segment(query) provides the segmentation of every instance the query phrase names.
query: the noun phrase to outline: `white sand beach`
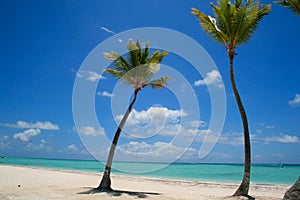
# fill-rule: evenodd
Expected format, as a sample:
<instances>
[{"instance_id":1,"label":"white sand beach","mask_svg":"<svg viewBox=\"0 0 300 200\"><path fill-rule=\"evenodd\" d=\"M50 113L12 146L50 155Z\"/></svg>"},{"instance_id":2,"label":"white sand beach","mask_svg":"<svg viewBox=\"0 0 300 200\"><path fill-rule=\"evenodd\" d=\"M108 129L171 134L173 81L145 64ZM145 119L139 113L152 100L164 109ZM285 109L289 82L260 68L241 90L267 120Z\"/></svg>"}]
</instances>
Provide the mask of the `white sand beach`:
<instances>
[{"instance_id":1,"label":"white sand beach","mask_svg":"<svg viewBox=\"0 0 300 200\"><path fill-rule=\"evenodd\" d=\"M62 171L40 168L33 168L10 166L0 165L0 200L41 200L45 199L62 200L83 200L87 199L92 200L100 199L104 200L131 199L145 198L151 200L163 199L172 200L192 200L196 199L205 200L238 199L249 199L244 197L236 198L230 197L238 186L236 184L214 183L195 181L189 181L171 180L139 177L112 175L112 187L118 192L108 193L90 193L91 189L99 184L100 175L91 173L77 172ZM278 200L282 198L289 186L283 185L256 185L252 184L249 194L257 200Z\"/></svg>"}]
</instances>

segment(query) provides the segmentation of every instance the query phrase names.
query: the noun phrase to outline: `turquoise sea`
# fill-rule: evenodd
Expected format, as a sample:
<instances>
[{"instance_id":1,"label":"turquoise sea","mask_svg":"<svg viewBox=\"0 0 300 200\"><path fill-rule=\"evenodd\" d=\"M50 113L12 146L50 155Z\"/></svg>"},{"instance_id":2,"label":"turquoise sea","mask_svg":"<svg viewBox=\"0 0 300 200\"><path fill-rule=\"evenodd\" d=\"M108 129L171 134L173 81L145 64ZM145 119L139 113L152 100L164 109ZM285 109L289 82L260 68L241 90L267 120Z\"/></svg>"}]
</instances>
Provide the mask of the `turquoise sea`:
<instances>
[{"instance_id":1,"label":"turquoise sea","mask_svg":"<svg viewBox=\"0 0 300 200\"><path fill-rule=\"evenodd\" d=\"M169 165L158 163L114 162L113 167L120 169L134 169L130 171L137 169L159 169L159 170L143 173L134 173L124 172L127 170L112 170L112 173L122 175L130 175L152 177L172 179L186 180L203 181L222 182L235 183L240 182L243 174L243 164L188 164L174 163ZM0 164L9 165L50 168L64 170L80 171L98 173L102 173L104 168L104 164L98 161L76 160L38 159L34 158L0 158ZM294 183L300 175L300 165L261 164L253 164L252 169L251 182L257 184L286 184L290 185Z\"/></svg>"}]
</instances>

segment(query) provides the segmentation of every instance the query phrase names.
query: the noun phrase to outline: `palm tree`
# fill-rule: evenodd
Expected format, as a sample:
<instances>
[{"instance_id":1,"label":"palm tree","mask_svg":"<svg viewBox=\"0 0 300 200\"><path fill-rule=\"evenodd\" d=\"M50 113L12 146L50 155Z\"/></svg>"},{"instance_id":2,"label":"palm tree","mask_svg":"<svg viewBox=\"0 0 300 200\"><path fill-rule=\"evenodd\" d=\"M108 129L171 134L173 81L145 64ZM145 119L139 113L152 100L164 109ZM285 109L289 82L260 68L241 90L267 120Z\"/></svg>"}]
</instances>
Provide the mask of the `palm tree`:
<instances>
[{"instance_id":1,"label":"palm tree","mask_svg":"<svg viewBox=\"0 0 300 200\"><path fill-rule=\"evenodd\" d=\"M242 0L235 0L232 5L231 0L218 0L217 5L211 4L216 19L199 11L198 9L192 7L192 13L200 20L200 24L205 32L218 42L226 46L230 63L230 78L231 84L239 110L241 116L244 134L244 155L245 159L243 179L239 187L234 194L234 196L247 196L248 194L250 182L251 152L250 143L250 139L247 116L235 82L233 62L236 55L236 48L240 45L247 42L251 37L261 19L271 11L271 5L262 6L257 0L248 0L246 3Z\"/></svg>"},{"instance_id":2,"label":"palm tree","mask_svg":"<svg viewBox=\"0 0 300 200\"><path fill-rule=\"evenodd\" d=\"M283 0L281 3L281 1L279 2L275 2L278 4L284 7L286 7L292 11L297 15L300 15L300 0Z\"/></svg>"},{"instance_id":3,"label":"palm tree","mask_svg":"<svg viewBox=\"0 0 300 200\"><path fill-rule=\"evenodd\" d=\"M164 56L165 56L169 53L166 51L160 52L159 50L155 51L150 57L149 55L150 51L149 46L149 42L146 42L144 50L141 45L138 39L135 44L130 39L127 46L128 52L128 58L127 60L117 53L113 51L110 53L104 53L104 56L111 61L114 67L105 69L104 72L108 73L113 77L117 78L129 85L132 85L134 90L133 95L133 99L130 104L118 127L112 142L105 169L102 179L99 185L96 189L103 191L112 191L110 175L113 158L118 141L120 135L127 119L132 109L135 102L136 102L137 96L140 90L148 86L155 88L163 88L167 83L167 81L171 79L168 77L164 77L154 80L150 80L160 68L159 64L160 64Z\"/></svg>"}]
</instances>

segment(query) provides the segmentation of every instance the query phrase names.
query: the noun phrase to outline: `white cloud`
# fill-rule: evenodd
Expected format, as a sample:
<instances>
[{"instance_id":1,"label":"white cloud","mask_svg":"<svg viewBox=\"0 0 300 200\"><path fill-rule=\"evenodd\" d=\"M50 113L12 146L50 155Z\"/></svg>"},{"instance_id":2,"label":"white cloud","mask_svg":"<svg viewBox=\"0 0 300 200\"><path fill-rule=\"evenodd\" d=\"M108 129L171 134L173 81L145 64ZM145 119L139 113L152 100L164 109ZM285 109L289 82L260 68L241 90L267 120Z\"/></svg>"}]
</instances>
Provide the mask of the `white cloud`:
<instances>
[{"instance_id":1,"label":"white cloud","mask_svg":"<svg viewBox=\"0 0 300 200\"><path fill-rule=\"evenodd\" d=\"M205 122L201 120L193 120L195 121L191 121L190 124L193 128L203 127L206 126L206 122Z\"/></svg>"},{"instance_id":2,"label":"white cloud","mask_svg":"<svg viewBox=\"0 0 300 200\"><path fill-rule=\"evenodd\" d=\"M275 126L273 125L267 125L266 128L269 129L275 128Z\"/></svg>"},{"instance_id":3,"label":"white cloud","mask_svg":"<svg viewBox=\"0 0 300 200\"><path fill-rule=\"evenodd\" d=\"M272 125L264 123L260 123L258 125L262 127L260 128L272 129L277 127L274 125ZM262 131L262 130L261 129L261 131Z\"/></svg>"},{"instance_id":4,"label":"white cloud","mask_svg":"<svg viewBox=\"0 0 300 200\"><path fill-rule=\"evenodd\" d=\"M244 134L242 133L237 132L227 133L223 133L219 135L219 133L214 132L211 130L208 129L204 130L199 130L197 138L197 140L195 141L202 142L204 141L204 137L206 136L206 142L210 143L210 142L212 143L216 141L218 141L219 144L234 145L243 145L244 143ZM255 135L253 134L250 134L250 138L252 142L255 142L260 139ZM207 137L206 135L207 133Z\"/></svg>"},{"instance_id":5,"label":"white cloud","mask_svg":"<svg viewBox=\"0 0 300 200\"><path fill-rule=\"evenodd\" d=\"M77 77L82 78L83 78L89 81L94 82L100 79L105 79L105 77L100 74L96 73L98 72L89 71L85 71L81 70L82 71L79 71L76 73Z\"/></svg>"},{"instance_id":6,"label":"white cloud","mask_svg":"<svg viewBox=\"0 0 300 200\"><path fill-rule=\"evenodd\" d=\"M294 99L290 101L289 100L289 104L293 107L298 106L300 105L300 94L296 94Z\"/></svg>"},{"instance_id":7,"label":"white cloud","mask_svg":"<svg viewBox=\"0 0 300 200\"><path fill-rule=\"evenodd\" d=\"M5 126L13 128L20 128L33 129L50 130L59 130L59 126L48 121L43 122L39 121L35 122L36 123L21 121L17 121L17 123L15 124L10 124L0 123L0 126Z\"/></svg>"},{"instance_id":8,"label":"white cloud","mask_svg":"<svg viewBox=\"0 0 300 200\"><path fill-rule=\"evenodd\" d=\"M25 142L29 141L30 138L36 136L41 133L40 129L30 129L26 130L23 132L18 133L14 134L13 138L17 140L18 139Z\"/></svg>"},{"instance_id":9,"label":"white cloud","mask_svg":"<svg viewBox=\"0 0 300 200\"><path fill-rule=\"evenodd\" d=\"M78 146L74 144L71 144L62 149L58 150L59 153L73 155L90 155L91 152L89 152L80 145ZM105 157L106 159L106 154Z\"/></svg>"},{"instance_id":10,"label":"white cloud","mask_svg":"<svg viewBox=\"0 0 300 200\"><path fill-rule=\"evenodd\" d=\"M273 135L265 138L264 142L267 144L271 142L275 142L288 143L299 143L300 141L298 137L297 136L293 136L285 134L280 134L282 135L278 136Z\"/></svg>"},{"instance_id":11,"label":"white cloud","mask_svg":"<svg viewBox=\"0 0 300 200\"><path fill-rule=\"evenodd\" d=\"M231 133L227 134L222 134L220 138L219 143L223 144L234 145L240 145L244 144L244 134L242 133Z\"/></svg>"},{"instance_id":12,"label":"white cloud","mask_svg":"<svg viewBox=\"0 0 300 200\"><path fill-rule=\"evenodd\" d=\"M207 73L205 78L202 80L198 80L194 82L195 87L196 86L205 85L213 85L218 87L221 88L225 87L223 85L222 78L219 72L220 71L214 70L210 71L212 72Z\"/></svg>"},{"instance_id":13,"label":"white cloud","mask_svg":"<svg viewBox=\"0 0 300 200\"><path fill-rule=\"evenodd\" d=\"M173 144L160 141L156 142L152 144L149 144L145 142L141 142L131 141L131 142L121 145L117 148L118 152L115 154L118 155L122 159L126 158L127 160L134 161L146 161L167 162L174 161L178 159L184 153L185 157L196 158L197 156L198 151L195 149L189 147L187 148L180 147Z\"/></svg>"},{"instance_id":14,"label":"white cloud","mask_svg":"<svg viewBox=\"0 0 300 200\"><path fill-rule=\"evenodd\" d=\"M2 139L6 140L10 138L9 137L5 135L4 136L3 134Z\"/></svg>"},{"instance_id":15,"label":"white cloud","mask_svg":"<svg viewBox=\"0 0 300 200\"><path fill-rule=\"evenodd\" d=\"M67 146L66 150L69 151L77 151L78 149L75 144L70 144L72 145Z\"/></svg>"},{"instance_id":16,"label":"white cloud","mask_svg":"<svg viewBox=\"0 0 300 200\"><path fill-rule=\"evenodd\" d=\"M256 132L258 134L262 134L263 133L262 129L257 129Z\"/></svg>"},{"instance_id":17,"label":"white cloud","mask_svg":"<svg viewBox=\"0 0 300 200\"><path fill-rule=\"evenodd\" d=\"M42 139L39 144L36 144L30 143L24 148L28 151L34 151L41 150L52 151L51 145L50 147L48 143L48 142Z\"/></svg>"},{"instance_id":18,"label":"white cloud","mask_svg":"<svg viewBox=\"0 0 300 200\"><path fill-rule=\"evenodd\" d=\"M106 27L102 26L101 29L107 32L107 33L116 34L115 32L111 30Z\"/></svg>"},{"instance_id":19,"label":"white cloud","mask_svg":"<svg viewBox=\"0 0 300 200\"><path fill-rule=\"evenodd\" d=\"M203 142L204 140L204 138L207 143L214 143L220 139L220 134L213 131L209 129L206 129L202 130L198 130L197 136L195 141L198 142Z\"/></svg>"},{"instance_id":20,"label":"white cloud","mask_svg":"<svg viewBox=\"0 0 300 200\"><path fill-rule=\"evenodd\" d=\"M95 136L104 135L105 133L105 132L104 128L100 127L97 131L94 127L90 126L86 126L79 128L78 132L81 134L88 136Z\"/></svg>"},{"instance_id":21,"label":"white cloud","mask_svg":"<svg viewBox=\"0 0 300 200\"><path fill-rule=\"evenodd\" d=\"M125 126L123 130L126 136L138 138L147 138L156 135L173 136L179 134L182 128L181 122L181 118L188 114L183 110L173 110L163 107L151 107L147 110L137 111L133 109L126 122ZM118 115L115 117L118 122L120 122L124 115Z\"/></svg>"},{"instance_id":22,"label":"white cloud","mask_svg":"<svg viewBox=\"0 0 300 200\"><path fill-rule=\"evenodd\" d=\"M9 149L10 147L10 141L8 136L6 135L4 135L0 137L0 149Z\"/></svg>"},{"instance_id":23,"label":"white cloud","mask_svg":"<svg viewBox=\"0 0 300 200\"><path fill-rule=\"evenodd\" d=\"M187 115L187 113L183 110L171 110L167 108L163 107L151 107L147 110L137 111L133 109L127 121L127 125L143 125L143 126L152 124L156 125L168 122L174 123L178 123L180 120L179 118ZM117 115L116 118L119 122L123 117L123 115Z\"/></svg>"},{"instance_id":24,"label":"white cloud","mask_svg":"<svg viewBox=\"0 0 300 200\"><path fill-rule=\"evenodd\" d=\"M97 92L97 95L106 97L110 97L110 98L114 96L114 94L112 93L110 93L106 91L100 92L101 91Z\"/></svg>"},{"instance_id":25,"label":"white cloud","mask_svg":"<svg viewBox=\"0 0 300 200\"><path fill-rule=\"evenodd\" d=\"M114 35L117 33L112 30L106 27L102 26L101 29L106 32ZM122 43L124 41L120 38L118 38L118 42Z\"/></svg>"}]
</instances>

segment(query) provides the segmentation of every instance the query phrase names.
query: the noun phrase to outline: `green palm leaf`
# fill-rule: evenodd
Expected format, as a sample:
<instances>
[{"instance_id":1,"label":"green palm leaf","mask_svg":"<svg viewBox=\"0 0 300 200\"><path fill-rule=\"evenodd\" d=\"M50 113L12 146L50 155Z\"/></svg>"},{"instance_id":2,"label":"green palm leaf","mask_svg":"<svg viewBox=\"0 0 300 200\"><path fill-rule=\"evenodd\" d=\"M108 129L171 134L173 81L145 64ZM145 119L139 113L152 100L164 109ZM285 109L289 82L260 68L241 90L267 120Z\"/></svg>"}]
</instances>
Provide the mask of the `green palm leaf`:
<instances>
[{"instance_id":1,"label":"green palm leaf","mask_svg":"<svg viewBox=\"0 0 300 200\"><path fill-rule=\"evenodd\" d=\"M300 0L283 0L285 1L275 2L278 4L289 9L295 13L296 15L300 15Z\"/></svg>"},{"instance_id":2,"label":"green palm leaf","mask_svg":"<svg viewBox=\"0 0 300 200\"><path fill-rule=\"evenodd\" d=\"M166 84L169 79L168 77L161 78L151 82L152 77L159 71L162 60L168 53L167 51L160 52L159 50L153 52L151 56L150 55L149 42L145 42L145 46L144 50L138 38L135 44L132 40L129 40L127 45L128 53L128 57L126 60L124 57L113 51L110 53L105 52L104 55L108 60L112 61L112 67L104 70L104 72L108 73L115 78L117 78L129 85L133 85L135 90L140 89L147 86L151 86L153 88L162 88Z\"/></svg>"},{"instance_id":3,"label":"green palm leaf","mask_svg":"<svg viewBox=\"0 0 300 200\"><path fill-rule=\"evenodd\" d=\"M157 79L149 82L148 85L155 89L155 88L158 89L159 89L167 85L167 81L171 80L170 79L170 77L163 77L158 79Z\"/></svg>"},{"instance_id":4,"label":"green palm leaf","mask_svg":"<svg viewBox=\"0 0 300 200\"><path fill-rule=\"evenodd\" d=\"M210 35L213 39L220 43L225 45L228 50L234 49L238 46L248 41L251 37L253 33L261 19L271 11L271 5L260 5L258 1L252 0L248 0L246 3L242 0L235 0L233 6L230 0L219 0L215 6L212 2L211 5L216 19L215 19L208 15L206 15L195 8L192 8L192 14L196 15L200 22L200 24L205 32Z\"/></svg>"}]
</instances>

